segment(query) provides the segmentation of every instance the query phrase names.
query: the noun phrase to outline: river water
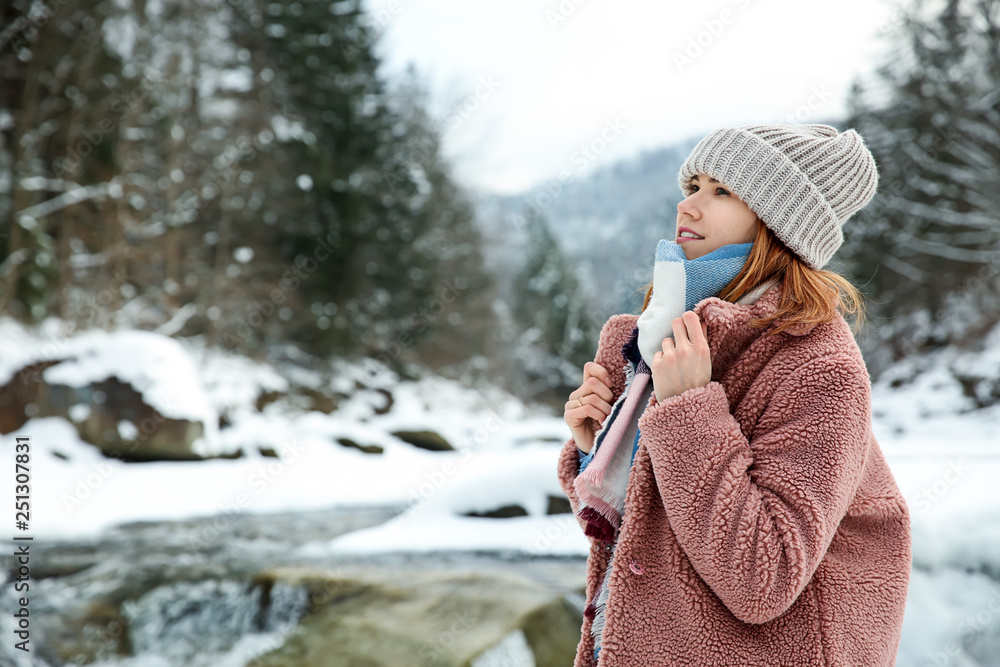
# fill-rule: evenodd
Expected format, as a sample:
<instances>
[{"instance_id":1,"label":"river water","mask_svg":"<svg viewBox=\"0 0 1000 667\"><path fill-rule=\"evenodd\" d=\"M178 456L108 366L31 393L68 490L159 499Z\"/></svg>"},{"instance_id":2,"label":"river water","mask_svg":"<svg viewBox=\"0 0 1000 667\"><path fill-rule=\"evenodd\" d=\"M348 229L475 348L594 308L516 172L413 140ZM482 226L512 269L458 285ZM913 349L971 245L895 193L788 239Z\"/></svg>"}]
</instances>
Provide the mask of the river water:
<instances>
[{"instance_id":1,"label":"river water","mask_svg":"<svg viewBox=\"0 0 1000 667\"><path fill-rule=\"evenodd\" d=\"M559 592L582 613L585 560L581 558L529 558L517 553L397 553L360 556L303 557L292 554L298 546L381 523L398 514L396 507L353 507L266 515L215 516L181 521L132 523L115 527L96 539L34 542L31 554L31 659L12 648L13 619L5 613L0 624L4 638L0 652L0 665L28 666L92 664L104 667L201 667L243 667L256 656L278 647L307 611L308 595L305 587L261 580L259 574L278 568L303 568L349 579L388 574L414 580L431 572L515 573L535 580L539 586ZM511 634L475 667L497 664L534 667L522 637ZM17 595L9 578L14 566L9 555L4 563L8 578L0 589L0 609L16 608Z\"/></svg>"}]
</instances>

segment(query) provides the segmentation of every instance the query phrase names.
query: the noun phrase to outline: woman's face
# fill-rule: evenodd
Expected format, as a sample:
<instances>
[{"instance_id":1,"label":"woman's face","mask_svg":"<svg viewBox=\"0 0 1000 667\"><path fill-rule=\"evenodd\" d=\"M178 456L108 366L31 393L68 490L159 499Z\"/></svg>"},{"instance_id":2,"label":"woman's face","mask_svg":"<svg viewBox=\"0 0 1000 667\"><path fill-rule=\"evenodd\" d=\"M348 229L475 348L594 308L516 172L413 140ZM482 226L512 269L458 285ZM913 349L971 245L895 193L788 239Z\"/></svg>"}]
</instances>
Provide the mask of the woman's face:
<instances>
[{"instance_id":1,"label":"woman's face","mask_svg":"<svg viewBox=\"0 0 1000 667\"><path fill-rule=\"evenodd\" d=\"M699 174L690 179L686 192L688 196L677 205L678 213L674 240L681 246L688 260L698 259L724 245L753 242L757 230L758 220L756 213L719 181L704 174ZM686 228L703 239L681 237L681 233Z\"/></svg>"}]
</instances>

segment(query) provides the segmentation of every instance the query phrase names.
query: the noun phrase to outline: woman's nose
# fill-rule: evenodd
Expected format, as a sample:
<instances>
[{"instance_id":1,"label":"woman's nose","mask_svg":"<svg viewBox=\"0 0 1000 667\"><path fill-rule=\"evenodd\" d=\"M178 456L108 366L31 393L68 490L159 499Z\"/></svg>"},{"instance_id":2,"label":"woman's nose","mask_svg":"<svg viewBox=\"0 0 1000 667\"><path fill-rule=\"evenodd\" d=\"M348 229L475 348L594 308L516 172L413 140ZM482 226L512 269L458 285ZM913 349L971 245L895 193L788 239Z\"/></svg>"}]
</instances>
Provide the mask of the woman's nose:
<instances>
[{"instance_id":1,"label":"woman's nose","mask_svg":"<svg viewBox=\"0 0 1000 667\"><path fill-rule=\"evenodd\" d=\"M700 211L694 199L694 194L680 201L677 206L678 212L685 214L696 220L700 218Z\"/></svg>"}]
</instances>

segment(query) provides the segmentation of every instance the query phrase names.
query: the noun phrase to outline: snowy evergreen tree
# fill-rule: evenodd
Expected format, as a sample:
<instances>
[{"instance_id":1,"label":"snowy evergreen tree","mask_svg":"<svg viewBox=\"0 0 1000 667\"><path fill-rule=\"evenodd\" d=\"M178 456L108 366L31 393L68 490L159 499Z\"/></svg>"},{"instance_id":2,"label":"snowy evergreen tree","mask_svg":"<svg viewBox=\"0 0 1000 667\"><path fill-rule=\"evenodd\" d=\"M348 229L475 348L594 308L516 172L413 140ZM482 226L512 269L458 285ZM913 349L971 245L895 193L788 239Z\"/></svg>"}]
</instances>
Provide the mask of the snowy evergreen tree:
<instances>
[{"instance_id":1,"label":"snowy evergreen tree","mask_svg":"<svg viewBox=\"0 0 1000 667\"><path fill-rule=\"evenodd\" d=\"M1000 271L1000 106L1000 0L948 0L942 3L920 0L904 14L893 37L893 52L870 84L855 84L850 100L851 112L846 125L857 128L866 138L880 168L880 188L873 202L845 229L845 245L839 255L873 299L872 312L882 321L881 336L887 341L893 359L923 347L971 343L1000 318L997 284Z\"/></svg>"},{"instance_id":2,"label":"snowy evergreen tree","mask_svg":"<svg viewBox=\"0 0 1000 667\"><path fill-rule=\"evenodd\" d=\"M13 1L3 4L0 63L0 296L5 311L26 319L58 314L80 327L138 327L185 335L206 334L209 342L256 354L269 342L303 343L312 353L374 356L402 370L416 362L460 373L469 358L498 354L485 344L495 327L493 278L484 270L474 212L439 153L439 126L425 113L426 95L412 70L395 83L382 80L373 48L383 27L354 0L289 2L186 0L150 3Z\"/></svg>"},{"instance_id":3,"label":"snowy evergreen tree","mask_svg":"<svg viewBox=\"0 0 1000 667\"><path fill-rule=\"evenodd\" d=\"M116 190L106 177L113 168L116 125L124 91L135 84L122 75L122 62L104 47L102 35L105 13L94 11L93 2L70 0L56 4L16 0L0 4L0 259L0 310L28 320L38 320L53 310L66 315L68 290L74 278L69 258L74 252L69 243L71 236L101 238L102 243L117 237L117 228L111 222ZM113 264L113 249L100 261Z\"/></svg>"},{"instance_id":4,"label":"snowy evergreen tree","mask_svg":"<svg viewBox=\"0 0 1000 667\"><path fill-rule=\"evenodd\" d=\"M518 358L517 367L525 376L516 383L529 385L533 395L545 392L551 400L562 397L580 384L582 366L593 359L601 323L589 317L587 300L574 273L572 264L562 252L551 232L545 217L530 207L524 215L525 256L512 281L510 311L514 329L519 332L513 352Z\"/></svg>"},{"instance_id":5,"label":"snowy evergreen tree","mask_svg":"<svg viewBox=\"0 0 1000 667\"><path fill-rule=\"evenodd\" d=\"M472 207L453 183L439 154L439 131L424 110L427 101L413 70L391 91L378 75L373 48L379 32L357 0L333 2L243 3L237 11L236 40L257 40L261 30L266 37L259 53L271 80L265 90L268 103L280 105L287 130L274 157L277 167L264 210L265 220L276 220L276 240L287 267L298 266L297 278L287 282L302 307L283 326L284 335L317 349L372 355L390 363L421 360L435 365L458 363L468 355L481 353L492 314L489 308L490 279L484 275Z\"/></svg>"}]
</instances>

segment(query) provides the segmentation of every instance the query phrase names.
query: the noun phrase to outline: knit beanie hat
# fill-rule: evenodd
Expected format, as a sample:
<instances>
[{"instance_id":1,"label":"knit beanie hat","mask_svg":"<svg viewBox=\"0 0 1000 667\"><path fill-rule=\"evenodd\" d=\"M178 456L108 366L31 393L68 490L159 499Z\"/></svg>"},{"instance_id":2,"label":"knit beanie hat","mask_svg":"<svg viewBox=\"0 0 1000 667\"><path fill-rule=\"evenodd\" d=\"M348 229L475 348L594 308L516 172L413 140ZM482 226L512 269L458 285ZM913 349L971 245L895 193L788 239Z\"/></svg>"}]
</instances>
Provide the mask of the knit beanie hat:
<instances>
[{"instance_id":1,"label":"knit beanie hat","mask_svg":"<svg viewBox=\"0 0 1000 667\"><path fill-rule=\"evenodd\" d=\"M682 191L687 195L689 179L698 174L705 174L722 182L753 210L784 244L814 269L821 269L843 243L842 225L873 198L877 188L878 176L875 160L861 136L853 129L840 133L833 127L825 124L781 125L758 124L723 128L711 133L697 144L680 169L678 182Z\"/></svg>"}]
</instances>

